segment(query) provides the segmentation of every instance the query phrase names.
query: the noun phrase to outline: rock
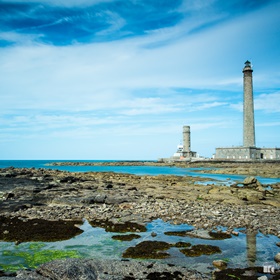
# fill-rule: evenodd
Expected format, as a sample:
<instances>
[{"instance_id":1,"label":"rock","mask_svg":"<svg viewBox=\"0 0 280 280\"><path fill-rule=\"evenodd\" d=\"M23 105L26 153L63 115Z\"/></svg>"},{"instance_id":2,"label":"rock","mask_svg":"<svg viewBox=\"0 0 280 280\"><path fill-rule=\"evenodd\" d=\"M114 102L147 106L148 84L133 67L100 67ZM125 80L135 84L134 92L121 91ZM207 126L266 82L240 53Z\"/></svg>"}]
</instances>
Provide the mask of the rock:
<instances>
[{"instance_id":1,"label":"rock","mask_svg":"<svg viewBox=\"0 0 280 280\"><path fill-rule=\"evenodd\" d=\"M120 204L125 202L129 202L132 200L127 197L121 196L109 196L107 197L106 198L105 203L108 204Z\"/></svg>"},{"instance_id":2,"label":"rock","mask_svg":"<svg viewBox=\"0 0 280 280\"><path fill-rule=\"evenodd\" d=\"M268 280L267 276L261 276L256 279L258 280Z\"/></svg>"},{"instance_id":3,"label":"rock","mask_svg":"<svg viewBox=\"0 0 280 280\"><path fill-rule=\"evenodd\" d=\"M15 197L15 194L11 192L7 193L3 196L3 200L7 200Z\"/></svg>"},{"instance_id":4,"label":"rock","mask_svg":"<svg viewBox=\"0 0 280 280\"><path fill-rule=\"evenodd\" d=\"M274 258L275 261L279 263L280 263L280 253L277 253Z\"/></svg>"},{"instance_id":5,"label":"rock","mask_svg":"<svg viewBox=\"0 0 280 280\"><path fill-rule=\"evenodd\" d=\"M87 204L102 203L100 204L104 203L107 197L106 195L102 194L98 194L98 195L90 197L84 198L80 201L83 203Z\"/></svg>"},{"instance_id":6,"label":"rock","mask_svg":"<svg viewBox=\"0 0 280 280\"><path fill-rule=\"evenodd\" d=\"M107 280L140 279L188 279L205 280L210 278L196 271L190 271L184 267L152 262L144 262L124 260L104 260L90 259L92 260L84 259L68 259L66 260L57 260L42 265L34 271L24 270L17 272L17 277L3 278L5 279L14 280L18 279L23 280L45 280L52 279L75 280L81 279L94 280Z\"/></svg>"},{"instance_id":7,"label":"rock","mask_svg":"<svg viewBox=\"0 0 280 280\"><path fill-rule=\"evenodd\" d=\"M244 185L248 185L255 184L257 181L258 180L254 177L246 177L243 182Z\"/></svg>"},{"instance_id":8,"label":"rock","mask_svg":"<svg viewBox=\"0 0 280 280\"><path fill-rule=\"evenodd\" d=\"M222 260L214 260L213 263L214 266L220 269L223 269L227 267L227 262L226 262Z\"/></svg>"}]
</instances>

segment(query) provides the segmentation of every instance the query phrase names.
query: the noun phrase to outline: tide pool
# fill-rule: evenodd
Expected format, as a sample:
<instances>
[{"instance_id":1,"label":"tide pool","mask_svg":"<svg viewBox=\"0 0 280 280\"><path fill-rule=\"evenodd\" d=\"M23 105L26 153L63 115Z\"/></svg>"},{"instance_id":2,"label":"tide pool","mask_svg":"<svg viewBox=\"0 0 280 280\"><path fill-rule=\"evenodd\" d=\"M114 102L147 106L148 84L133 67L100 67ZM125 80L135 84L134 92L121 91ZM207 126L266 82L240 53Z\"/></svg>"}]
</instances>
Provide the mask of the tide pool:
<instances>
[{"instance_id":1,"label":"tide pool","mask_svg":"<svg viewBox=\"0 0 280 280\"><path fill-rule=\"evenodd\" d=\"M184 231L193 229L193 227L186 224L174 225L162 221L159 219L147 224L147 232L136 233L142 237L129 241L119 241L112 239L112 235L119 235L116 233L106 232L103 228L93 227L85 220L81 227L83 233L75 237L65 241L53 242L28 242L17 245L10 242L0 242L0 268L5 270L23 268L34 268L40 264L40 260L45 263L49 258L72 257L91 258L122 259L122 253L129 247L134 246L140 242L149 240L154 241L164 241L173 244L180 242L189 242L193 245L200 244L204 244L217 246L221 249L221 253L210 255L204 255L197 257L187 257L180 252L179 248L173 247L167 251L171 256L164 260L159 261L171 264L180 265L206 273L210 273L213 269L212 264L213 260L222 259L227 261L229 267L233 267L262 266L268 263L277 266L273 259L280 249L275 245L280 239L275 236L258 233L247 235L243 233L242 229L235 229L239 234L228 239L220 240L210 240L187 236L183 237L166 235L165 232L174 231ZM157 235L152 238L152 233Z\"/></svg>"}]
</instances>

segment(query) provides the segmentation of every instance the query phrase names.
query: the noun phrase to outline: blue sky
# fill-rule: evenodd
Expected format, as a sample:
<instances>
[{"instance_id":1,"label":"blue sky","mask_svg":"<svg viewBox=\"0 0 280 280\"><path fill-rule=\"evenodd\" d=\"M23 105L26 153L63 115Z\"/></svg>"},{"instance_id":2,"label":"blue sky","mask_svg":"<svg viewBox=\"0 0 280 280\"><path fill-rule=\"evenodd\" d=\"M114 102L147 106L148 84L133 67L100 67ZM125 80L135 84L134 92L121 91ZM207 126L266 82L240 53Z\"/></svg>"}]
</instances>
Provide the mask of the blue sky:
<instances>
[{"instance_id":1,"label":"blue sky","mask_svg":"<svg viewBox=\"0 0 280 280\"><path fill-rule=\"evenodd\" d=\"M257 147L280 147L280 0L172 0L32 0L0 0L0 159L154 159L171 156L182 139L182 126L191 125L191 149L208 158L215 152L215 147L242 145L242 100L243 96L242 69L247 58L253 63L253 74Z\"/></svg>"}]
</instances>

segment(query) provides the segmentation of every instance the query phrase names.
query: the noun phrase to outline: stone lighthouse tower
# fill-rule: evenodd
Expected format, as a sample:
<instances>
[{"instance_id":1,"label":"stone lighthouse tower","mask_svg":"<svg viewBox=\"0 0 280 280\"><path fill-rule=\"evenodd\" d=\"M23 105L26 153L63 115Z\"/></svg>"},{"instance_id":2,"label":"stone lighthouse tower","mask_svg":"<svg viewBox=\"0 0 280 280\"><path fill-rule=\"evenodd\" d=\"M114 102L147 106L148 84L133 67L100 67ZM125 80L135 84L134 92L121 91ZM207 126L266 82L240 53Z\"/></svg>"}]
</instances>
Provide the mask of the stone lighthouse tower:
<instances>
[{"instance_id":1,"label":"stone lighthouse tower","mask_svg":"<svg viewBox=\"0 0 280 280\"><path fill-rule=\"evenodd\" d=\"M183 155L184 157L188 157L192 156L190 154L191 151L190 146L191 148L190 139L190 126L183 126Z\"/></svg>"},{"instance_id":2,"label":"stone lighthouse tower","mask_svg":"<svg viewBox=\"0 0 280 280\"><path fill-rule=\"evenodd\" d=\"M255 147L255 132L254 113L253 92L252 77L252 73L253 71L251 67L251 63L247 60L245 63L245 67L243 69L243 92L244 96L243 105L243 147Z\"/></svg>"},{"instance_id":3,"label":"stone lighthouse tower","mask_svg":"<svg viewBox=\"0 0 280 280\"><path fill-rule=\"evenodd\" d=\"M243 106L243 146L239 147L232 147L228 148L226 147L216 148L215 158L219 159L242 160L275 160L280 161L280 148L260 148L256 147L255 138L254 108L253 95L252 75L253 69L252 71L251 63L247 60L243 69L243 91L244 95Z\"/></svg>"}]
</instances>

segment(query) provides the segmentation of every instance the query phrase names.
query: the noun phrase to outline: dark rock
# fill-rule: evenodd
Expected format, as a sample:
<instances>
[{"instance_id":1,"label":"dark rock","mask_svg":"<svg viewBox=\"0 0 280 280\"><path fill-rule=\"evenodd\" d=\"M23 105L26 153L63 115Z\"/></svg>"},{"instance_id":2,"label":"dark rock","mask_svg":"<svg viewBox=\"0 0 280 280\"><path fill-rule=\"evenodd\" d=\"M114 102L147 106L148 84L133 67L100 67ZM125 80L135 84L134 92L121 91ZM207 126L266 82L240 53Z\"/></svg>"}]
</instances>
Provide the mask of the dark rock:
<instances>
[{"instance_id":1,"label":"dark rock","mask_svg":"<svg viewBox=\"0 0 280 280\"><path fill-rule=\"evenodd\" d=\"M188 236L188 233L193 230L187 230L185 231L176 231L164 232L165 235L174 236L179 236L183 237Z\"/></svg>"},{"instance_id":2,"label":"dark rock","mask_svg":"<svg viewBox=\"0 0 280 280\"><path fill-rule=\"evenodd\" d=\"M116 240L125 241L131 241L131 240L140 238L142 236L135 234L130 234L128 235L118 235L112 236L112 239Z\"/></svg>"},{"instance_id":3,"label":"dark rock","mask_svg":"<svg viewBox=\"0 0 280 280\"><path fill-rule=\"evenodd\" d=\"M223 232L217 231L219 232L214 231L210 231L209 233L209 237L210 235L213 239L220 240L227 239L231 238L231 235L229 233Z\"/></svg>"},{"instance_id":4,"label":"dark rock","mask_svg":"<svg viewBox=\"0 0 280 280\"><path fill-rule=\"evenodd\" d=\"M134 246L136 247L130 247L123 253L123 257L126 258L132 258L153 259L162 259L166 258L170 256L167 252L161 252L168 249L172 246L171 245L165 242L161 241L144 241Z\"/></svg>"},{"instance_id":5,"label":"dark rock","mask_svg":"<svg viewBox=\"0 0 280 280\"><path fill-rule=\"evenodd\" d=\"M8 242L22 242L41 241L45 242L65 240L69 239L77 235L82 233L83 231L74 226L80 221L48 221L40 219L36 219L23 221L23 220L16 218L8 218L0 216L0 240ZM8 235L4 233L8 231Z\"/></svg>"},{"instance_id":6,"label":"dark rock","mask_svg":"<svg viewBox=\"0 0 280 280\"><path fill-rule=\"evenodd\" d=\"M7 200L15 197L15 194L10 192L8 193L7 193L3 196L3 200Z\"/></svg>"},{"instance_id":7,"label":"dark rock","mask_svg":"<svg viewBox=\"0 0 280 280\"><path fill-rule=\"evenodd\" d=\"M105 228L106 231L109 232L118 232L122 233L127 232L146 232L147 230L145 226L146 225L143 225L131 222L119 223L113 223L112 221L104 220L95 220L88 222L93 226L95 226Z\"/></svg>"},{"instance_id":8,"label":"dark rock","mask_svg":"<svg viewBox=\"0 0 280 280\"><path fill-rule=\"evenodd\" d=\"M71 183L78 182L79 180L79 178L72 176L67 176L65 177L61 179L60 178L60 183Z\"/></svg>"},{"instance_id":9,"label":"dark rock","mask_svg":"<svg viewBox=\"0 0 280 280\"><path fill-rule=\"evenodd\" d=\"M191 257L195 257L203 255L210 255L218 253L221 253L221 251L219 247L217 246L201 244L197 244L199 245L194 245L190 248L188 249L181 249L180 252L181 252L186 256Z\"/></svg>"},{"instance_id":10,"label":"dark rock","mask_svg":"<svg viewBox=\"0 0 280 280\"><path fill-rule=\"evenodd\" d=\"M223 280L227 279L232 280L238 279L243 280L257 280L263 273L263 267L252 267L248 268L242 268L244 269L236 268L237 269L232 268L228 268L223 270L215 271L214 274L214 279L217 280ZM269 278L272 279L279 279L276 274L275 277Z\"/></svg>"},{"instance_id":11,"label":"dark rock","mask_svg":"<svg viewBox=\"0 0 280 280\"><path fill-rule=\"evenodd\" d=\"M166 280L177 280L182 279L183 275L184 276L181 272L175 271L174 273L166 272L158 272L150 273L148 274L146 279L155 280L161 279Z\"/></svg>"},{"instance_id":12,"label":"dark rock","mask_svg":"<svg viewBox=\"0 0 280 280\"><path fill-rule=\"evenodd\" d=\"M191 245L191 243L187 242L177 242L175 245L175 247L179 248L190 247Z\"/></svg>"}]
</instances>

